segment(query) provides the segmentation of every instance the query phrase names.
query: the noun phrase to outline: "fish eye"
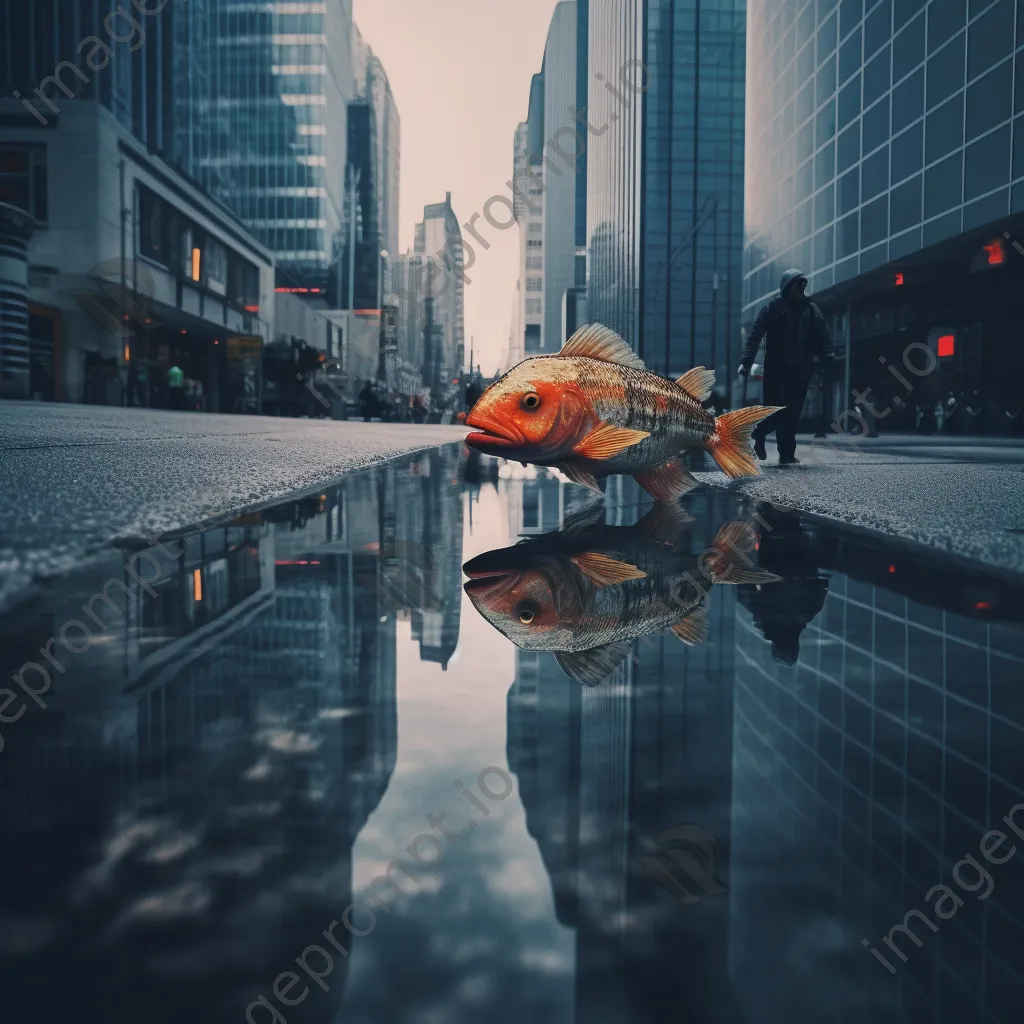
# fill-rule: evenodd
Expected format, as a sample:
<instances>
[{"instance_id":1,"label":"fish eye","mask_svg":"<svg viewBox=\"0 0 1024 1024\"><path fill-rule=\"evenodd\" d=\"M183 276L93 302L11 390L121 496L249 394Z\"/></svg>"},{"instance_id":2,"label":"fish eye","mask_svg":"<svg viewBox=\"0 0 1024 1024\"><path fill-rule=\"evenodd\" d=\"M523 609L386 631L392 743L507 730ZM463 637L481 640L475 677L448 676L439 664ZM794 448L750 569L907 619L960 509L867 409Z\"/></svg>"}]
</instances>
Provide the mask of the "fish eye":
<instances>
[{"instance_id":1,"label":"fish eye","mask_svg":"<svg viewBox=\"0 0 1024 1024\"><path fill-rule=\"evenodd\" d=\"M536 608L532 603L524 602L517 610L518 619L522 624L527 625L531 624L535 619L537 613Z\"/></svg>"},{"instance_id":2,"label":"fish eye","mask_svg":"<svg viewBox=\"0 0 1024 1024\"><path fill-rule=\"evenodd\" d=\"M528 392L521 398L521 405L525 410L533 411L537 409L541 403L541 397L535 392Z\"/></svg>"}]
</instances>

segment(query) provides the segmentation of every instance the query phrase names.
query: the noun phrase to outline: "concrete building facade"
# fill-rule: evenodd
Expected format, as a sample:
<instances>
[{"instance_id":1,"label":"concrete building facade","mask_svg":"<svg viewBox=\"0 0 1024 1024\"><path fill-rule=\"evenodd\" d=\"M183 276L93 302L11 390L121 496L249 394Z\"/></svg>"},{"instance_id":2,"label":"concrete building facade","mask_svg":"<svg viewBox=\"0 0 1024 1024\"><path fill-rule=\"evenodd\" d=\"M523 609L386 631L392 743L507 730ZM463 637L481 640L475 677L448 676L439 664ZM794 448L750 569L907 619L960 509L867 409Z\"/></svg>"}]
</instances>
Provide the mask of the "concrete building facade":
<instances>
[{"instance_id":1,"label":"concrete building facade","mask_svg":"<svg viewBox=\"0 0 1024 1024\"><path fill-rule=\"evenodd\" d=\"M253 357L270 337L274 290L273 257L230 213L139 143L105 105L81 98L65 103L46 127L6 102L0 120L0 160L9 170L4 188L28 193L28 205L37 211L37 227L27 247L31 373L21 396L106 404L164 405L166 398L166 370L175 363L183 370L198 404L213 411L259 411L253 400Z\"/></svg>"}]
</instances>

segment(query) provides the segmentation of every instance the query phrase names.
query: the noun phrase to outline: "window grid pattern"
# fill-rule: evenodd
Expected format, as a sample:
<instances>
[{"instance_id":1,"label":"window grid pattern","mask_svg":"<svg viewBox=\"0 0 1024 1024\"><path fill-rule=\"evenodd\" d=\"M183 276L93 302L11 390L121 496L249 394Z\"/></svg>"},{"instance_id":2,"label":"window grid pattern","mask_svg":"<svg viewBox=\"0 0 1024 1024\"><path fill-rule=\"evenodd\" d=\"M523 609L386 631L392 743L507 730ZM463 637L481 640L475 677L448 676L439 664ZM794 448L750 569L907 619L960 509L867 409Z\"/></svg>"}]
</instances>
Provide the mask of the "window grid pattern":
<instances>
[{"instance_id":1,"label":"window grid pattern","mask_svg":"<svg viewBox=\"0 0 1024 1024\"><path fill-rule=\"evenodd\" d=\"M794 670L777 666L746 612L737 622L736 797L738 805L764 818L777 839L805 851L839 899L853 935L881 936L912 907L935 919L923 896L934 884L951 884L952 865L968 851L977 855L979 841L1013 806L1024 801L1024 701L1017 685L1024 672L1024 632L968 620L841 576L832 576L824 609L801 637L801 656ZM947 998L972 1011L977 1020L987 993L1024 991L1024 974L1014 956L1024 938L1024 902L1010 877L996 865L993 898L975 906L973 900L934 934L922 928L925 940L896 979L902 1004L937 1010Z\"/></svg>"},{"instance_id":2,"label":"window grid pattern","mask_svg":"<svg viewBox=\"0 0 1024 1024\"><path fill-rule=\"evenodd\" d=\"M934 0L907 3L896 0L789 0L751 0L750 36L766 40L763 48L752 48L748 85L749 107L743 304L745 322L775 293L782 270L795 265L810 273L811 290L820 291L917 250L1024 208L1024 23L1019 0Z\"/></svg>"}]
</instances>

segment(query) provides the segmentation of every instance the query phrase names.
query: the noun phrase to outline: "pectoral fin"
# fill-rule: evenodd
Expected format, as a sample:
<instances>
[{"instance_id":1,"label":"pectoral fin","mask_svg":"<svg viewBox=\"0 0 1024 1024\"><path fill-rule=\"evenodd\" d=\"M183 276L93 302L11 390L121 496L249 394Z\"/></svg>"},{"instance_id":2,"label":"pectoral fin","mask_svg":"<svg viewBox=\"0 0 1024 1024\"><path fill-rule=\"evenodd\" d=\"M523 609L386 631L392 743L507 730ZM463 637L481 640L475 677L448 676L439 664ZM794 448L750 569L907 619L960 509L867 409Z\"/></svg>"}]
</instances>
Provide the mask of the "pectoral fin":
<instances>
[{"instance_id":1,"label":"pectoral fin","mask_svg":"<svg viewBox=\"0 0 1024 1024\"><path fill-rule=\"evenodd\" d=\"M606 423L597 427L575 446L574 453L584 458L595 460L610 459L627 448L637 444L650 436L649 432L614 426Z\"/></svg>"},{"instance_id":2,"label":"pectoral fin","mask_svg":"<svg viewBox=\"0 0 1024 1024\"><path fill-rule=\"evenodd\" d=\"M706 611L702 608L698 608L672 627L672 632L684 643L689 646L696 646L706 641L710 634L710 622Z\"/></svg>"},{"instance_id":3,"label":"pectoral fin","mask_svg":"<svg viewBox=\"0 0 1024 1024\"><path fill-rule=\"evenodd\" d=\"M629 642L618 642L582 652L560 652L555 655L556 661L567 676L574 681L589 686L598 685L612 675L629 652Z\"/></svg>"},{"instance_id":4,"label":"pectoral fin","mask_svg":"<svg viewBox=\"0 0 1024 1024\"><path fill-rule=\"evenodd\" d=\"M646 574L633 565L598 552L586 552L572 556L571 560L592 583L599 587L609 586L637 579L645 578Z\"/></svg>"},{"instance_id":5,"label":"pectoral fin","mask_svg":"<svg viewBox=\"0 0 1024 1024\"><path fill-rule=\"evenodd\" d=\"M658 501L669 502L675 501L699 485L697 480L689 473L678 459L672 459L662 465L644 473L633 475L637 482Z\"/></svg>"}]
</instances>

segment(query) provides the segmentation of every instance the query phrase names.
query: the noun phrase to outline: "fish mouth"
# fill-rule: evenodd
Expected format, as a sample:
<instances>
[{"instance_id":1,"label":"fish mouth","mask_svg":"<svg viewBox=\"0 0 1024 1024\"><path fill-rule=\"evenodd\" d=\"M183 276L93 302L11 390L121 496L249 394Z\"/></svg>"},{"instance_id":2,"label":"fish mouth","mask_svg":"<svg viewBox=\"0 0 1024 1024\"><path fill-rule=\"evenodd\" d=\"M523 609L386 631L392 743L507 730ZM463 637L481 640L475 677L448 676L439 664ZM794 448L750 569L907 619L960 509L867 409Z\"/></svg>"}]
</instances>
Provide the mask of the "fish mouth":
<instances>
[{"instance_id":1,"label":"fish mouth","mask_svg":"<svg viewBox=\"0 0 1024 1024\"><path fill-rule=\"evenodd\" d=\"M473 569L468 568L469 564L462 570L469 579L464 585L465 592L472 597L483 598L499 593L511 584L516 574L508 570L488 569L477 568Z\"/></svg>"},{"instance_id":2,"label":"fish mouth","mask_svg":"<svg viewBox=\"0 0 1024 1024\"><path fill-rule=\"evenodd\" d=\"M470 447L482 448L508 448L522 443L523 439L521 434L515 429L481 413L473 413L465 420L466 426L474 428L475 432L468 435L465 440Z\"/></svg>"}]
</instances>

